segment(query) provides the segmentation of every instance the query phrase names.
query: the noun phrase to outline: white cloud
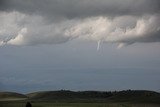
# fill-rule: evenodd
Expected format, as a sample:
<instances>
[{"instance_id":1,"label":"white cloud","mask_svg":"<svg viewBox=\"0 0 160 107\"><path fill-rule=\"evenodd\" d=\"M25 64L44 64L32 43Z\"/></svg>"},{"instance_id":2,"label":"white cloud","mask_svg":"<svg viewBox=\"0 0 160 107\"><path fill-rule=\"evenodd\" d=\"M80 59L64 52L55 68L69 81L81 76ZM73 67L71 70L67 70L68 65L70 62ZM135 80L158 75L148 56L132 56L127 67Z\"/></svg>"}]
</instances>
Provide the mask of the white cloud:
<instances>
[{"instance_id":1,"label":"white cloud","mask_svg":"<svg viewBox=\"0 0 160 107\"><path fill-rule=\"evenodd\" d=\"M24 36L27 32L27 28L22 28L18 33L18 35L14 38L10 40L7 42L8 44L19 45L24 44Z\"/></svg>"},{"instance_id":2,"label":"white cloud","mask_svg":"<svg viewBox=\"0 0 160 107\"><path fill-rule=\"evenodd\" d=\"M158 15L148 15L140 17L136 16L118 16L111 19L106 16L101 16L91 17L80 19L62 20L58 22L53 22L55 21L50 22L46 21L44 17L36 15L28 15L18 12L0 12L0 44L2 45L6 44L11 45L28 45L49 44L56 44L63 43L76 38L79 38L83 40L89 40L115 43L120 43L120 47L124 45L122 44L128 45L126 44L131 44L137 42L159 42L160 40L159 34L160 30L160 21L159 23L160 16Z\"/></svg>"},{"instance_id":3,"label":"white cloud","mask_svg":"<svg viewBox=\"0 0 160 107\"><path fill-rule=\"evenodd\" d=\"M122 43L129 44L137 42L154 42L158 40L156 39L159 39L158 34L160 31L158 29L160 25L159 21L160 17L157 15L146 16L139 18L140 17L124 16L117 17L113 19L110 19L106 17L98 17L88 18L81 22L77 24L69 30L71 32L67 35L75 35L78 37L91 40L107 42L118 43ZM124 22L123 24L121 23ZM159 42L159 40L157 41Z\"/></svg>"}]
</instances>

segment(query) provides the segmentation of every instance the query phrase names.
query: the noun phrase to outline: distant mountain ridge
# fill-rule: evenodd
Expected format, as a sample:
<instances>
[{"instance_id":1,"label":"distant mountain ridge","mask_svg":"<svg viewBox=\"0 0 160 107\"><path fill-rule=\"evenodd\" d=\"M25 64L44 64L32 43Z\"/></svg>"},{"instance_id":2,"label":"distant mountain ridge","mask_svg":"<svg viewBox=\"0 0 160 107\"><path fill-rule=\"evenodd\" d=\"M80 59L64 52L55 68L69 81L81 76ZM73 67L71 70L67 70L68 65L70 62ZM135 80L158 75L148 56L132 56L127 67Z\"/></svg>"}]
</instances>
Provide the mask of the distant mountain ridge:
<instances>
[{"instance_id":1,"label":"distant mountain ridge","mask_svg":"<svg viewBox=\"0 0 160 107\"><path fill-rule=\"evenodd\" d=\"M16 98L20 99L21 98L25 100L38 101L43 101L60 102L127 102L150 103L160 103L160 93L152 91L142 90L133 90L115 91L78 91L60 90L58 91L42 91L30 93L25 95L17 93L7 92L0 92L0 101L4 99L15 98L16 100Z\"/></svg>"}]
</instances>

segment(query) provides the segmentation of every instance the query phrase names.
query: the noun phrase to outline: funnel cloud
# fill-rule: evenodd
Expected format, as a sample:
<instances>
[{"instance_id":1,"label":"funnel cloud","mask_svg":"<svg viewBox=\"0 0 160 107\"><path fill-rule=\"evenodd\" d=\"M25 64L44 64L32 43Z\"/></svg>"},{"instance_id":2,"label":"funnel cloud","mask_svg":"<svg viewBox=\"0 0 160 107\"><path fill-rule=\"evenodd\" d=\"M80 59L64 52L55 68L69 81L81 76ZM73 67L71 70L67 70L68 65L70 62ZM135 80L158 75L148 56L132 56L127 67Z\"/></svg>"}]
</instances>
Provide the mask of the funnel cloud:
<instances>
[{"instance_id":1,"label":"funnel cloud","mask_svg":"<svg viewBox=\"0 0 160 107\"><path fill-rule=\"evenodd\" d=\"M160 0L0 0L0 91L22 92L27 93L38 91L55 90L61 90L61 89L78 91L89 90L109 91L134 89L135 90L151 90L160 92L160 22Z\"/></svg>"}]
</instances>

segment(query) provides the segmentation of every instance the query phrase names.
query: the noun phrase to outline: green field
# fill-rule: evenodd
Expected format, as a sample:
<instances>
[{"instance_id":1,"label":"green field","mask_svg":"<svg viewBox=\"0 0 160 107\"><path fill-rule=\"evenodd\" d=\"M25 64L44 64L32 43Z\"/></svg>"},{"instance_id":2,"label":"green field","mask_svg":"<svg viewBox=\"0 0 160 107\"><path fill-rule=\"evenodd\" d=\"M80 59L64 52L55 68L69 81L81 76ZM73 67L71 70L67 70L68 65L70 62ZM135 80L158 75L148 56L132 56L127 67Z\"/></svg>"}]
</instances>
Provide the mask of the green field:
<instances>
[{"instance_id":1,"label":"green field","mask_svg":"<svg viewBox=\"0 0 160 107\"><path fill-rule=\"evenodd\" d=\"M46 102L48 103L44 102L32 102L32 107L160 107L160 104L141 104L125 103L56 103ZM15 102L11 101L13 102L0 102L0 107L25 107L25 102Z\"/></svg>"}]
</instances>

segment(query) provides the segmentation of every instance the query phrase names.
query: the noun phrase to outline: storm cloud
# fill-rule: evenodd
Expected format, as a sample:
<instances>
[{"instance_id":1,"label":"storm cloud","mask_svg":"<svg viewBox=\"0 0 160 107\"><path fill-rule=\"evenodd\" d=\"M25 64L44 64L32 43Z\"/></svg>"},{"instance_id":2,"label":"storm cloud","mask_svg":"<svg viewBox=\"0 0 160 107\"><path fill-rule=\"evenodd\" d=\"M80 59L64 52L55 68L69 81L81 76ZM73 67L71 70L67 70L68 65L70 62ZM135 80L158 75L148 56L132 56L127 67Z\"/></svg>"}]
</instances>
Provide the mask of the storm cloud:
<instances>
[{"instance_id":1,"label":"storm cloud","mask_svg":"<svg viewBox=\"0 0 160 107\"><path fill-rule=\"evenodd\" d=\"M0 45L6 45L4 44L13 45L28 45L51 44L57 44L64 43L71 40L77 39L93 41L107 43L118 43L120 47L138 42L160 42L160 1L158 0L44 0L7 0L1 0L0 3Z\"/></svg>"},{"instance_id":2,"label":"storm cloud","mask_svg":"<svg viewBox=\"0 0 160 107\"><path fill-rule=\"evenodd\" d=\"M37 14L44 15L50 17L55 17L56 15L60 17L61 16L68 18L82 17L86 17L102 15L116 16L123 15L137 15L152 14L159 13L160 11L160 4L159 0L66 0L40 0L26 0L28 1L22 0L1 0L1 10L6 11L14 11L12 10L23 12L21 13L33 14Z\"/></svg>"}]
</instances>

